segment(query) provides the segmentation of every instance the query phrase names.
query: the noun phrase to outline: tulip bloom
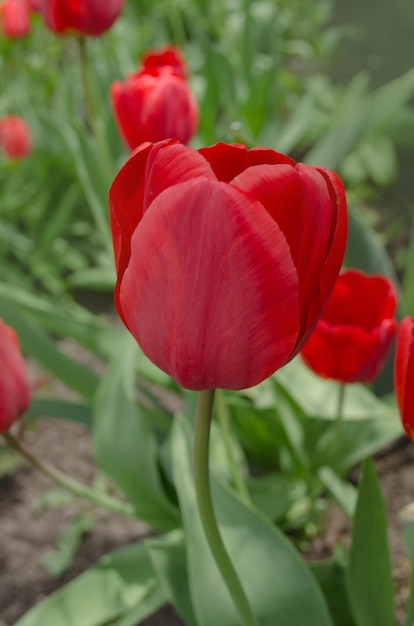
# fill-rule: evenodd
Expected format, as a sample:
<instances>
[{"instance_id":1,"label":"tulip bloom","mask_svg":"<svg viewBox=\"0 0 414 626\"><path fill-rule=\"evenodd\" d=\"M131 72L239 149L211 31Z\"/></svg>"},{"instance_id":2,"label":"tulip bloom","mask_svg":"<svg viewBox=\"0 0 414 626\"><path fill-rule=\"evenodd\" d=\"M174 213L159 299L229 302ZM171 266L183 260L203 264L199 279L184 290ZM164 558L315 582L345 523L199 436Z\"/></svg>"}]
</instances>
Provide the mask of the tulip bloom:
<instances>
[{"instance_id":1,"label":"tulip bloom","mask_svg":"<svg viewBox=\"0 0 414 626\"><path fill-rule=\"evenodd\" d=\"M4 0L0 5L0 24L5 37L10 38L21 38L26 36L30 31L30 13L29 6L25 0Z\"/></svg>"},{"instance_id":2,"label":"tulip bloom","mask_svg":"<svg viewBox=\"0 0 414 626\"><path fill-rule=\"evenodd\" d=\"M397 402L403 426L408 437L414 441L414 334L414 318L410 317L406 317L400 322L397 334L397 341L394 368L394 385Z\"/></svg>"},{"instance_id":3,"label":"tulip bloom","mask_svg":"<svg viewBox=\"0 0 414 626\"><path fill-rule=\"evenodd\" d=\"M261 382L293 357L311 332L332 289L341 266L346 242L347 221L344 188L338 176L329 170L298 164L288 157L267 148L246 149L243 145L218 144L196 151L173 140L139 146L119 172L110 190L110 210L117 276L115 300L119 314L145 354L184 387L194 390L247 388Z\"/></svg>"},{"instance_id":4,"label":"tulip bloom","mask_svg":"<svg viewBox=\"0 0 414 626\"><path fill-rule=\"evenodd\" d=\"M397 298L395 289L391 281L381 276L369 276L359 271L349 270L339 276L327 305L313 333L301 353L306 364L319 376L334 379L345 383L358 382L369 382L375 379L384 363L396 330L395 314Z\"/></svg>"},{"instance_id":5,"label":"tulip bloom","mask_svg":"<svg viewBox=\"0 0 414 626\"><path fill-rule=\"evenodd\" d=\"M38 10L42 15L47 26L53 31L58 34L75 34L95 36L101 35L110 28L118 17L124 4L124 0L39 0L38 5Z\"/></svg>"},{"instance_id":6,"label":"tulip bloom","mask_svg":"<svg viewBox=\"0 0 414 626\"><path fill-rule=\"evenodd\" d=\"M19 418L26 410L30 401L30 389L24 360L19 347L19 343L15 332L3 322L0 317L0 361L2 369L0 379L0 433L6 432L15 420Z\"/></svg>"},{"instance_id":7,"label":"tulip bloom","mask_svg":"<svg viewBox=\"0 0 414 626\"><path fill-rule=\"evenodd\" d=\"M18 159L26 156L32 151L32 141L30 129L25 121L19 117L14 115L8 115L0 118L0 149L9 159Z\"/></svg>"},{"instance_id":8,"label":"tulip bloom","mask_svg":"<svg viewBox=\"0 0 414 626\"><path fill-rule=\"evenodd\" d=\"M144 57L141 67L137 73L129 75L123 83L118 81L112 84L110 93L115 118L121 134L128 146L133 149L145 141L155 142L172 137L186 144L196 131L198 120L198 109L194 98L185 80L186 72L183 61L178 50L170 47L155 53L149 53Z\"/></svg>"}]
</instances>

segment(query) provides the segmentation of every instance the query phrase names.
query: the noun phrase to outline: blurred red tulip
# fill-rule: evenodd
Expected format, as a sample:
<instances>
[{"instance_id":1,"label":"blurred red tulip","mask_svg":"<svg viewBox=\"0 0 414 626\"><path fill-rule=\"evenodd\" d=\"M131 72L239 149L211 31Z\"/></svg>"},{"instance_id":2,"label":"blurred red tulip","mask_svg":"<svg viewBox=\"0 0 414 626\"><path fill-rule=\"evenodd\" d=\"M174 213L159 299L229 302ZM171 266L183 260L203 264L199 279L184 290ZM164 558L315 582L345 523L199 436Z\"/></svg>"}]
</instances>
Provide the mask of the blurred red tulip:
<instances>
[{"instance_id":1,"label":"blurred red tulip","mask_svg":"<svg viewBox=\"0 0 414 626\"><path fill-rule=\"evenodd\" d=\"M30 31L30 13L29 6L25 0L4 0L0 5L0 20L1 28L5 37L12 38L21 38L26 36Z\"/></svg>"},{"instance_id":2,"label":"blurred red tulip","mask_svg":"<svg viewBox=\"0 0 414 626\"><path fill-rule=\"evenodd\" d=\"M41 5L43 1L44 0L27 0L29 6L31 10L36 12L40 12Z\"/></svg>"},{"instance_id":3,"label":"blurred red tulip","mask_svg":"<svg viewBox=\"0 0 414 626\"><path fill-rule=\"evenodd\" d=\"M394 382L396 398L403 426L408 437L414 441L414 395L413 391L414 387L414 318L410 317L406 317L400 322L397 334L397 342L394 366Z\"/></svg>"},{"instance_id":4,"label":"blurred red tulip","mask_svg":"<svg viewBox=\"0 0 414 626\"><path fill-rule=\"evenodd\" d=\"M110 211L117 275L115 301L120 316L146 355L184 387L195 390L218 388L243 389L259 383L288 361L297 353L312 330L331 291L341 266L346 242L347 222L345 193L340 179L332 171L296 163L288 157L267 148L247 150L244 146L219 144L197 151L170 139L156 144L144 143L134 152L118 174L110 190Z\"/></svg>"},{"instance_id":5,"label":"blurred red tulip","mask_svg":"<svg viewBox=\"0 0 414 626\"><path fill-rule=\"evenodd\" d=\"M19 117L14 115L8 115L0 118L0 149L5 155L11 159L18 159L26 156L32 151L32 141L30 129L25 121Z\"/></svg>"},{"instance_id":6,"label":"blurred red tulip","mask_svg":"<svg viewBox=\"0 0 414 626\"><path fill-rule=\"evenodd\" d=\"M46 25L53 31L58 34L80 34L84 35L97 36L101 35L111 27L120 14L125 0L38 0L39 12L43 15Z\"/></svg>"},{"instance_id":7,"label":"blurred red tulip","mask_svg":"<svg viewBox=\"0 0 414 626\"><path fill-rule=\"evenodd\" d=\"M346 383L357 382L369 382L375 379L384 363L396 330L395 312L397 296L392 282L381 276L369 276L359 271L349 270L340 275L325 309L313 333L301 352L304 361L317 375Z\"/></svg>"},{"instance_id":8,"label":"blurred red tulip","mask_svg":"<svg viewBox=\"0 0 414 626\"><path fill-rule=\"evenodd\" d=\"M123 83L117 81L111 85L111 95L113 110L120 132L128 146L133 149L145 141L155 142L168 138L176 138L183 143L187 143L196 131L198 120L198 109L194 98L185 80L186 71L184 63L178 50L170 47L146 55L138 72L128 76Z\"/></svg>"},{"instance_id":9,"label":"blurred red tulip","mask_svg":"<svg viewBox=\"0 0 414 626\"><path fill-rule=\"evenodd\" d=\"M4 433L11 427L12 423L20 417L27 410L30 400L30 389L24 360L20 350L18 339L14 331L3 322L0 317L0 361L2 368L2 372L0 378L0 433Z\"/></svg>"}]
</instances>

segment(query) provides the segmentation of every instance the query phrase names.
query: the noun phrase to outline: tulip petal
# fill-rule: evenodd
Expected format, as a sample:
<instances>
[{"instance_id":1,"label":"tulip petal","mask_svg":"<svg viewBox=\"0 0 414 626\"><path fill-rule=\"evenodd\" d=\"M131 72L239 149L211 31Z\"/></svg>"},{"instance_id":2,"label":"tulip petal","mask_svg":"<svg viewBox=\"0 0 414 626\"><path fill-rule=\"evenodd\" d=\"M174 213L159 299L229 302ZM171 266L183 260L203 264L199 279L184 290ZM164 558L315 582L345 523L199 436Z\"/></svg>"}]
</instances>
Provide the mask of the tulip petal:
<instances>
[{"instance_id":1,"label":"tulip petal","mask_svg":"<svg viewBox=\"0 0 414 626\"><path fill-rule=\"evenodd\" d=\"M145 191L143 202L143 211L145 212L156 197L164 190L176 184L185 182L198 177L202 177L213 180L217 180L215 175L208 162L196 151L188 147L177 142L173 144L168 145L168 149L157 149L159 144L155 145L149 156L146 174Z\"/></svg>"},{"instance_id":2,"label":"tulip petal","mask_svg":"<svg viewBox=\"0 0 414 626\"><path fill-rule=\"evenodd\" d=\"M357 325L369 332L380 324L384 319L394 317L397 303L397 295L396 290L392 282L384 277L378 275L368 276L364 273L354 270L343 273L335 286L335 297L329 300L324 311L324 319L331 324L335 324L339 321L344 324ZM352 307L348 305L352 298Z\"/></svg>"},{"instance_id":3,"label":"tulip petal","mask_svg":"<svg viewBox=\"0 0 414 626\"><path fill-rule=\"evenodd\" d=\"M302 348L301 355L307 365L319 376L340 381L344 383L363 382L370 382L375 379L381 369L388 354L396 329L396 322L392 319L387 319L370 332L357 325L350 326L343 324L331 325L324 319L320 320L308 341Z\"/></svg>"},{"instance_id":4,"label":"tulip petal","mask_svg":"<svg viewBox=\"0 0 414 626\"><path fill-rule=\"evenodd\" d=\"M331 197L324 177L314 168L299 163L295 168L289 165L260 165L248 168L235 178L231 184L248 193L261 202L268 212L279 225L288 242L299 277L303 328L307 327L307 312L312 301L318 297L320 289L320 274L328 254L332 238L332 232L336 222L336 207L332 205Z\"/></svg>"},{"instance_id":5,"label":"tulip petal","mask_svg":"<svg viewBox=\"0 0 414 626\"><path fill-rule=\"evenodd\" d=\"M332 291L342 265L347 239L347 206L344 186L340 178L333 171L320 168L315 168L325 180L331 198L333 215L334 215L326 257L325 258L319 274L319 287L315 298L309 305L303 334L295 350L297 353L307 340L315 326L323 308L329 297Z\"/></svg>"},{"instance_id":6,"label":"tulip petal","mask_svg":"<svg viewBox=\"0 0 414 626\"><path fill-rule=\"evenodd\" d=\"M414 394L412 393L414 377L414 319L410 317L406 317L399 323L394 368L394 381L396 397L401 417L402 423L407 435L410 439L414 440Z\"/></svg>"},{"instance_id":7,"label":"tulip petal","mask_svg":"<svg viewBox=\"0 0 414 626\"><path fill-rule=\"evenodd\" d=\"M237 176L247 168L255 165L264 164L287 164L294 165L295 163L291 158L267 148L255 148L248 150L244 145L238 144L228 144L218 143L212 146L200 149L199 152L210 164L219 181L230 182Z\"/></svg>"},{"instance_id":8,"label":"tulip petal","mask_svg":"<svg viewBox=\"0 0 414 626\"><path fill-rule=\"evenodd\" d=\"M30 391L24 359L20 351L18 340L13 330L4 324L0 318L0 361L2 364L2 371L0 381L0 433L6 432L10 427L14 421L24 413L28 406L30 401Z\"/></svg>"},{"instance_id":9,"label":"tulip petal","mask_svg":"<svg viewBox=\"0 0 414 626\"><path fill-rule=\"evenodd\" d=\"M298 278L284 235L260 204L230 186L216 181L199 178L167 189L154 200L135 232L131 244L131 258L120 285L122 312L132 333L148 357L185 387L196 390L220 387L231 389L247 388L260 382L289 360L299 332L299 311Z\"/></svg>"}]
</instances>

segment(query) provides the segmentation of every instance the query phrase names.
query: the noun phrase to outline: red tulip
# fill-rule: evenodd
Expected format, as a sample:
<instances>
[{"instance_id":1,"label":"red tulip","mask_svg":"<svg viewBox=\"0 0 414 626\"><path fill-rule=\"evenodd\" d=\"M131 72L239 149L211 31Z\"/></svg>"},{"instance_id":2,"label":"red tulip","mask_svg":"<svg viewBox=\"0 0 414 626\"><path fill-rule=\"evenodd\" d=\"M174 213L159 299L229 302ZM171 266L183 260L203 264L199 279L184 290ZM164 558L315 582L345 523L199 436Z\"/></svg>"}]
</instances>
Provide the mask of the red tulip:
<instances>
[{"instance_id":1,"label":"red tulip","mask_svg":"<svg viewBox=\"0 0 414 626\"><path fill-rule=\"evenodd\" d=\"M11 427L12 423L22 415L26 410L30 401L30 389L24 360L19 347L19 343L15 332L3 322L0 317L0 361L2 365L2 372L0 378L0 433L4 433Z\"/></svg>"},{"instance_id":2,"label":"red tulip","mask_svg":"<svg viewBox=\"0 0 414 626\"><path fill-rule=\"evenodd\" d=\"M410 317L406 317L400 322L397 335L397 343L394 366L394 382L396 398L403 426L407 435L410 439L414 440L414 395L413 391L414 387L414 318Z\"/></svg>"},{"instance_id":3,"label":"red tulip","mask_svg":"<svg viewBox=\"0 0 414 626\"><path fill-rule=\"evenodd\" d=\"M18 159L26 156L32 151L32 141L30 129L25 121L19 117L14 115L8 115L0 118L0 151L3 151L5 155L11 159Z\"/></svg>"},{"instance_id":4,"label":"red tulip","mask_svg":"<svg viewBox=\"0 0 414 626\"><path fill-rule=\"evenodd\" d=\"M381 276L369 276L359 271L349 270L340 275L325 309L312 335L302 350L302 356L306 364L319 376L333 379L346 383L357 382L369 382L375 379L383 365L395 333L396 328L395 313L397 296L392 282Z\"/></svg>"},{"instance_id":5,"label":"red tulip","mask_svg":"<svg viewBox=\"0 0 414 626\"><path fill-rule=\"evenodd\" d=\"M118 17L123 7L124 0L39 0L39 6L38 10L42 14L46 24L49 28L58 34L69 34L73 33L94 36L98 36L102 34L110 28Z\"/></svg>"},{"instance_id":6,"label":"red tulip","mask_svg":"<svg viewBox=\"0 0 414 626\"><path fill-rule=\"evenodd\" d=\"M198 120L198 111L196 102L185 80L186 70L179 51L174 48L166 48L157 53L151 52L144 57L142 66L137 73L129 75L123 83L118 81L113 83L111 87L111 97L114 113L120 132L128 146L133 149L145 141L155 142L172 137L176 138L183 143L187 143L195 132Z\"/></svg>"},{"instance_id":7,"label":"red tulip","mask_svg":"<svg viewBox=\"0 0 414 626\"><path fill-rule=\"evenodd\" d=\"M296 163L288 157L267 148L247 150L244 146L219 144L196 151L173 140L139 146L119 172L110 190L110 210L117 276L115 299L118 312L146 355L184 387L195 390L216 388L243 389L259 383L292 358L299 350L314 326L339 272L345 248L347 225L345 193L340 179L332 171Z\"/></svg>"},{"instance_id":8,"label":"red tulip","mask_svg":"<svg viewBox=\"0 0 414 626\"><path fill-rule=\"evenodd\" d=\"M30 14L29 7L26 0L4 0L0 5L0 19L1 27L5 37L12 38L21 38L26 36L30 31Z\"/></svg>"}]
</instances>

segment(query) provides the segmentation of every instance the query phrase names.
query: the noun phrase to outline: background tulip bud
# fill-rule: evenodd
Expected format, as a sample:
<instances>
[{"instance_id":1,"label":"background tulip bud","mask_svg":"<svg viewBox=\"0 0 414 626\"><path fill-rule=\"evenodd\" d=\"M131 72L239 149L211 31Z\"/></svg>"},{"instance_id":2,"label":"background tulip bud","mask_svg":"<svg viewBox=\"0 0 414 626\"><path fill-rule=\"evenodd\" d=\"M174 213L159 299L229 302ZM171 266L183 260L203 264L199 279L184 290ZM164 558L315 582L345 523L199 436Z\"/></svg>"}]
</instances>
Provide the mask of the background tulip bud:
<instances>
[{"instance_id":1,"label":"background tulip bud","mask_svg":"<svg viewBox=\"0 0 414 626\"><path fill-rule=\"evenodd\" d=\"M14 331L3 322L0 317L0 361L2 370L0 378L0 433L6 432L15 420L19 418L26 410L30 401L30 389L28 381L24 359L21 353L17 337Z\"/></svg>"},{"instance_id":2,"label":"background tulip bud","mask_svg":"<svg viewBox=\"0 0 414 626\"><path fill-rule=\"evenodd\" d=\"M133 154L117 176L110 190L111 223L117 273L115 299L118 312L146 355L184 387L195 390L218 388L241 389L258 384L291 359L299 350L313 328L337 277L344 254L347 229L346 205L343 184L333 172L296 163L288 157L266 148L247 150L244 146L219 144L197 151L171 140L154 144L142 144Z\"/></svg>"},{"instance_id":3,"label":"background tulip bud","mask_svg":"<svg viewBox=\"0 0 414 626\"><path fill-rule=\"evenodd\" d=\"M111 85L111 97L114 114L121 134L129 147L133 149L145 141L154 142L172 137L177 139L183 143L187 143L196 131L198 120L198 109L194 98L185 80L186 70L179 51L174 48L166 48L156 52L150 52L143 59L142 66L138 72L130 75L122 82L117 81Z\"/></svg>"},{"instance_id":4,"label":"background tulip bud","mask_svg":"<svg viewBox=\"0 0 414 626\"><path fill-rule=\"evenodd\" d=\"M30 129L25 121L19 117L14 115L8 115L0 118L0 149L9 159L18 159L26 156L32 151L32 141Z\"/></svg>"},{"instance_id":5,"label":"background tulip bud","mask_svg":"<svg viewBox=\"0 0 414 626\"><path fill-rule=\"evenodd\" d=\"M42 15L47 26L53 31L58 34L68 34L75 33L84 35L97 36L101 35L111 27L120 14L125 0L84 0L77 2L73 2L73 0L40 0L39 5L39 11Z\"/></svg>"},{"instance_id":6,"label":"background tulip bud","mask_svg":"<svg viewBox=\"0 0 414 626\"><path fill-rule=\"evenodd\" d=\"M30 13L29 6L25 0L4 0L0 5L0 20L1 28L5 37L12 38L18 38L25 37L30 31Z\"/></svg>"},{"instance_id":7,"label":"background tulip bud","mask_svg":"<svg viewBox=\"0 0 414 626\"><path fill-rule=\"evenodd\" d=\"M406 317L400 322L397 334L397 341L394 368L394 382L396 398L403 426L408 437L414 441L414 395L413 391L414 385L414 318L410 317Z\"/></svg>"},{"instance_id":8,"label":"background tulip bud","mask_svg":"<svg viewBox=\"0 0 414 626\"><path fill-rule=\"evenodd\" d=\"M301 354L306 364L319 376L334 379L345 383L358 382L369 382L375 379L383 365L394 337L396 326L395 315L397 295L392 282L381 276L369 276L359 271L349 270L339 276L327 305L310 338L302 350Z\"/></svg>"}]
</instances>

